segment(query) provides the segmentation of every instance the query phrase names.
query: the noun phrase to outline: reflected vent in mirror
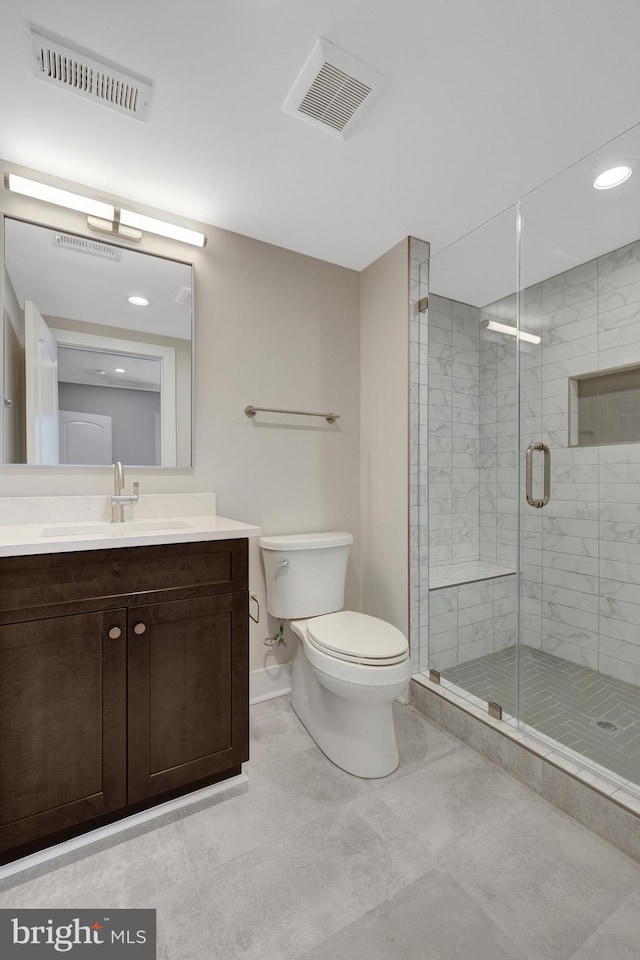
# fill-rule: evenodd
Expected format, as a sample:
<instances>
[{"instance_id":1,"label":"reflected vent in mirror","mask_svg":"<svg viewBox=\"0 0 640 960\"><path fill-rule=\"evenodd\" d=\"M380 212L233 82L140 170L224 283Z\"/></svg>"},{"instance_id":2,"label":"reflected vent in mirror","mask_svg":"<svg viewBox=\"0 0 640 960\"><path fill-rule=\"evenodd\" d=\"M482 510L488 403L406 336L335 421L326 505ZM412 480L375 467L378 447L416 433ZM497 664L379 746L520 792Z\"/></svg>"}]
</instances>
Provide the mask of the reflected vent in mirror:
<instances>
[{"instance_id":1,"label":"reflected vent in mirror","mask_svg":"<svg viewBox=\"0 0 640 960\"><path fill-rule=\"evenodd\" d=\"M117 67L63 41L35 30L31 30L33 46L35 72L39 79L142 121L148 120L152 91L152 87L149 82Z\"/></svg>"},{"instance_id":2,"label":"reflected vent in mirror","mask_svg":"<svg viewBox=\"0 0 640 960\"><path fill-rule=\"evenodd\" d=\"M64 249L72 250L77 252L99 257L112 261L119 261L121 258L121 251L119 248L87 238L61 233L55 233L54 238L54 246Z\"/></svg>"}]
</instances>

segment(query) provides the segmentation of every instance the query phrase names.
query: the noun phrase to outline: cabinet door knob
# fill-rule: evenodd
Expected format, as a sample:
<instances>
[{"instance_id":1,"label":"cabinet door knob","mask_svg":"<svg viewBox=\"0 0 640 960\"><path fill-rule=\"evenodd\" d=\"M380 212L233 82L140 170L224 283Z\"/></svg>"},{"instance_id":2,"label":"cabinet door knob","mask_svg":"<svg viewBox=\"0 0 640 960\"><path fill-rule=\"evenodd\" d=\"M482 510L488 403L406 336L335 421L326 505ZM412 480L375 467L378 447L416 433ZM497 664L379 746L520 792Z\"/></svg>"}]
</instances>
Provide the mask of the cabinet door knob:
<instances>
[{"instance_id":1,"label":"cabinet door knob","mask_svg":"<svg viewBox=\"0 0 640 960\"><path fill-rule=\"evenodd\" d=\"M114 626L109 629L108 634L109 638L114 640L120 638L122 634L121 628L117 626Z\"/></svg>"},{"instance_id":2,"label":"cabinet door knob","mask_svg":"<svg viewBox=\"0 0 640 960\"><path fill-rule=\"evenodd\" d=\"M146 631L146 625L140 621L139 623L135 624L133 628L135 635L143 635Z\"/></svg>"}]
</instances>

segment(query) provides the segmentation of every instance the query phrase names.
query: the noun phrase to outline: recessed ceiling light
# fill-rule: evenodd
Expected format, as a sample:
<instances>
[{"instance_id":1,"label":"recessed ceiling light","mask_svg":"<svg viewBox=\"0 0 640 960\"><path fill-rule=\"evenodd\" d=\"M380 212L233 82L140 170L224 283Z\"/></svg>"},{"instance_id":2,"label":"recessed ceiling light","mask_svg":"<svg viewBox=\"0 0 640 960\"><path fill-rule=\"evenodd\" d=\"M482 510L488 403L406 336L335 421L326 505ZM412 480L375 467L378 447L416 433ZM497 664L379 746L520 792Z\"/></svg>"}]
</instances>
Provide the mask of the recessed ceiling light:
<instances>
[{"instance_id":1,"label":"recessed ceiling light","mask_svg":"<svg viewBox=\"0 0 640 960\"><path fill-rule=\"evenodd\" d=\"M123 368L115 368L115 372L118 373L125 373L125 369Z\"/></svg>"},{"instance_id":2,"label":"recessed ceiling light","mask_svg":"<svg viewBox=\"0 0 640 960\"><path fill-rule=\"evenodd\" d=\"M593 183L594 188L601 190L612 188L619 185L628 179L632 173L632 169L627 165L620 165L608 169L597 176Z\"/></svg>"},{"instance_id":3,"label":"recessed ceiling light","mask_svg":"<svg viewBox=\"0 0 640 960\"><path fill-rule=\"evenodd\" d=\"M141 296L128 296L128 302L133 305L138 306L144 307L149 305L149 301L145 298Z\"/></svg>"}]
</instances>

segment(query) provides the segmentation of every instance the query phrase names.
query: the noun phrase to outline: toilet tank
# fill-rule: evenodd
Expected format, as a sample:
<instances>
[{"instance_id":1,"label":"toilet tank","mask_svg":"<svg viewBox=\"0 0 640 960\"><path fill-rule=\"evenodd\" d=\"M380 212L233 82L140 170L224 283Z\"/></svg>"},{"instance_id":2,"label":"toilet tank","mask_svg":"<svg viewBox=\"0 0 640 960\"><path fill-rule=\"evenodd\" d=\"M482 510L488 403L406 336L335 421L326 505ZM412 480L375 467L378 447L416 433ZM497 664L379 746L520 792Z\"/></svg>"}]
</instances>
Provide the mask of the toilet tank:
<instances>
[{"instance_id":1,"label":"toilet tank","mask_svg":"<svg viewBox=\"0 0 640 960\"><path fill-rule=\"evenodd\" d=\"M349 550L354 538L351 534L342 532L325 532L263 537L259 540L265 568L268 612L273 616L284 619L299 619L327 614L343 608L346 570Z\"/></svg>"}]
</instances>

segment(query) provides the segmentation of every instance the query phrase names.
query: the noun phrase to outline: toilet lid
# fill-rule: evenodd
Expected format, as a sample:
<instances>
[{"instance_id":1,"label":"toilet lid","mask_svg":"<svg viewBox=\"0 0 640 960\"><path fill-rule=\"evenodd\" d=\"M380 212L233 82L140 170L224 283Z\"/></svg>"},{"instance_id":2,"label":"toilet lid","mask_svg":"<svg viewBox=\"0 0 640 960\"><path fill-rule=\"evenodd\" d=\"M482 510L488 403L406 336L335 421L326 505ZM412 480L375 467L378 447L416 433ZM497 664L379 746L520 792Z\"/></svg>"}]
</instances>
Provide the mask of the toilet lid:
<instances>
[{"instance_id":1,"label":"toilet lid","mask_svg":"<svg viewBox=\"0 0 640 960\"><path fill-rule=\"evenodd\" d=\"M360 613L349 611L342 611L309 619L307 625L308 635L317 648L340 658L366 661L370 663L396 661L406 656L408 651L408 643L401 631L385 621Z\"/></svg>"}]
</instances>

